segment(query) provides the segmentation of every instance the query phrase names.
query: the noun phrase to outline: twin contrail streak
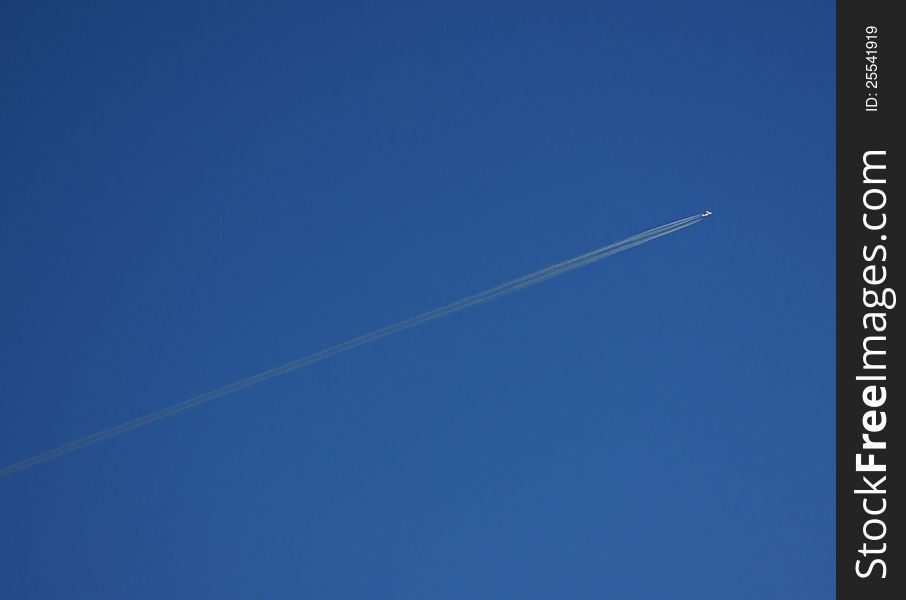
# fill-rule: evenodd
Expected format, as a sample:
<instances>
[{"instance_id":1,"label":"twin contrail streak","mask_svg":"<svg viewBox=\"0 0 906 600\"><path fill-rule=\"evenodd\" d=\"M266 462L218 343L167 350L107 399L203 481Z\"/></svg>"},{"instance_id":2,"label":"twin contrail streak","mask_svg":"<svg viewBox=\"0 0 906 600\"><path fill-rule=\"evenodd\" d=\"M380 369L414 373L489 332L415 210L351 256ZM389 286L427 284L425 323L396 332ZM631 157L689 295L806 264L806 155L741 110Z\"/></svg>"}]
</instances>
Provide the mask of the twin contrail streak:
<instances>
[{"instance_id":1,"label":"twin contrail streak","mask_svg":"<svg viewBox=\"0 0 906 600\"><path fill-rule=\"evenodd\" d=\"M486 303L590 264L607 257L700 222L710 213L702 213L660 226L573 258L542 269L413 317L349 340L287 363L193 397L183 401L75 440L48 451L9 465L0 469L0 478L37 465L151 423L177 414L223 396L302 368L327 358L419 325L479 304Z\"/></svg>"}]
</instances>

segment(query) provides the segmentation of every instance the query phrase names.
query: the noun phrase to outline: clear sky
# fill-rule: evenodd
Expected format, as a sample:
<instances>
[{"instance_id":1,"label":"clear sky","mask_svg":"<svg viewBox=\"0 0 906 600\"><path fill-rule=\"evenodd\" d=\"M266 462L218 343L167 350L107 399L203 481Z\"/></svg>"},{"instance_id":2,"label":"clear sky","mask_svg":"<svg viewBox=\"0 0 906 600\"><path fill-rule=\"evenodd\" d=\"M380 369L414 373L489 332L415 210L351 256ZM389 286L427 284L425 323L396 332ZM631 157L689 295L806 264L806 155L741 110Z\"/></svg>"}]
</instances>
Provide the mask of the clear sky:
<instances>
[{"instance_id":1,"label":"clear sky","mask_svg":"<svg viewBox=\"0 0 906 600\"><path fill-rule=\"evenodd\" d=\"M833 593L834 559L834 4L771 0L764 2L281 3L5 2L0 10L0 463L5 464L657 225L710 208L712 219L535 288L370 345L0 481L0 598L236 598L524 598L828 598Z\"/></svg>"}]
</instances>

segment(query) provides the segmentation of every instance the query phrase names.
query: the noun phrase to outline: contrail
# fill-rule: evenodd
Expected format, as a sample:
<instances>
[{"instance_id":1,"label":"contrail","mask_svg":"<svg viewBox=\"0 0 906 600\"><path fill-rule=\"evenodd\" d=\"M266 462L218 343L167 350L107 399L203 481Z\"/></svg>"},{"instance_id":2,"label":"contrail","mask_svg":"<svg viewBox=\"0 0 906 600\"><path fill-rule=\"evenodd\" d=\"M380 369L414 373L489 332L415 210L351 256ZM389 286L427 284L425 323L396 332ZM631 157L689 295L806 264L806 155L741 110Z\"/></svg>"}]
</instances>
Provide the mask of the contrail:
<instances>
[{"instance_id":1,"label":"contrail","mask_svg":"<svg viewBox=\"0 0 906 600\"><path fill-rule=\"evenodd\" d=\"M705 212L654 228L601 248L542 269L413 317L338 344L279 366L239 380L180 402L75 440L48 451L9 465L0 469L0 478L62 456L66 454L184 411L223 396L304 367L327 358L427 322L479 304L486 303L590 264L609 256L698 223L711 213Z\"/></svg>"}]
</instances>

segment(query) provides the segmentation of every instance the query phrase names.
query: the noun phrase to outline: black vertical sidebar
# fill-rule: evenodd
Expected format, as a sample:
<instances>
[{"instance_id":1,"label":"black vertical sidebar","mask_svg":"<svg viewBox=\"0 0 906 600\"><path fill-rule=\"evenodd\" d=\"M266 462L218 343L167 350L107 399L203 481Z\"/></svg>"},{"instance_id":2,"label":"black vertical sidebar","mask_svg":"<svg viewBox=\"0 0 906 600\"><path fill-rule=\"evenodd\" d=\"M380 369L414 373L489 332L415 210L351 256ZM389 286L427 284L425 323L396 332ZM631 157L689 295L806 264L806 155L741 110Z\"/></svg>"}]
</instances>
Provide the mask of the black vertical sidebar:
<instances>
[{"instance_id":1,"label":"black vertical sidebar","mask_svg":"<svg viewBox=\"0 0 906 600\"><path fill-rule=\"evenodd\" d=\"M906 266L900 258L903 234L903 173L902 130L896 127L906 109L900 79L906 76L902 54L906 23L895 18L893 1L840 0L837 5L836 93L837 107L836 157L837 219L837 416L836 577L838 598L866 600L901 598L906 585L902 528L905 497L892 491L905 488L906 472L902 463L905 413L900 406L906 399L906 362L898 349L904 346L900 300L897 296Z\"/></svg>"}]
</instances>

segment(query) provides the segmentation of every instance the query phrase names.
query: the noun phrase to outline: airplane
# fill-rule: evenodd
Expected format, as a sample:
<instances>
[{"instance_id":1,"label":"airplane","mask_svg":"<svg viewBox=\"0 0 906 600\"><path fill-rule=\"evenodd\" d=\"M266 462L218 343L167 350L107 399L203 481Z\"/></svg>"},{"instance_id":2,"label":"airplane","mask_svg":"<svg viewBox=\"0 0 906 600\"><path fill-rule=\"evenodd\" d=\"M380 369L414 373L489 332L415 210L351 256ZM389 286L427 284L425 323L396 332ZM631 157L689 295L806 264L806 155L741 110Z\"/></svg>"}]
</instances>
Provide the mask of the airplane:
<instances>
[{"instance_id":1,"label":"airplane","mask_svg":"<svg viewBox=\"0 0 906 600\"><path fill-rule=\"evenodd\" d=\"M711 215L712 213L712 212L707 210L700 216L706 217Z\"/></svg>"}]
</instances>

